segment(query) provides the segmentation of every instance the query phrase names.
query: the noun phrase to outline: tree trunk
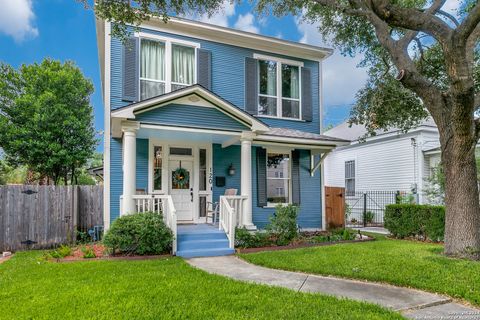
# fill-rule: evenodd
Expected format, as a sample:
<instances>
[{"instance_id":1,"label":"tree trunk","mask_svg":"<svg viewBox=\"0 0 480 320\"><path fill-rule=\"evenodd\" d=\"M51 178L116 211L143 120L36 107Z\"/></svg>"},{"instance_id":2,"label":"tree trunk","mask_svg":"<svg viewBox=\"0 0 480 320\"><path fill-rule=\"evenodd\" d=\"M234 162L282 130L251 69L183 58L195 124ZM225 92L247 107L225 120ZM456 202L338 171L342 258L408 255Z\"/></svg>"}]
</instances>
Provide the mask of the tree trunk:
<instances>
[{"instance_id":1,"label":"tree trunk","mask_svg":"<svg viewBox=\"0 0 480 320\"><path fill-rule=\"evenodd\" d=\"M473 117L469 115L468 119L450 119L439 126L442 149L442 162L445 175L445 200L446 210L445 233L445 255L458 256L476 259L480 259L480 214L479 193L477 181L475 154L476 139L473 121Z\"/></svg>"}]
</instances>

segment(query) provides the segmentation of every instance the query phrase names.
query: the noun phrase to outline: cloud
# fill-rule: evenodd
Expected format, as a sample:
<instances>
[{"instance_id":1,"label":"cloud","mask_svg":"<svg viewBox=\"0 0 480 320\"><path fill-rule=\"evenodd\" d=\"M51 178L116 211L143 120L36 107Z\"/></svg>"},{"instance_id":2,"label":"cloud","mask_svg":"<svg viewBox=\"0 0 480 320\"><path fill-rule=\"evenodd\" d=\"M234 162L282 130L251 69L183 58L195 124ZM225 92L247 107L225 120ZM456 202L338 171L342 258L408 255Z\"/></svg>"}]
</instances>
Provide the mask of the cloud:
<instances>
[{"instance_id":1,"label":"cloud","mask_svg":"<svg viewBox=\"0 0 480 320\"><path fill-rule=\"evenodd\" d=\"M186 18L202 22L216 25L224 27L229 27L228 18L235 15L235 4L230 2L230 0L225 0L222 5L222 9L210 16L206 15L189 14L185 15L185 19Z\"/></svg>"},{"instance_id":2,"label":"cloud","mask_svg":"<svg viewBox=\"0 0 480 320\"><path fill-rule=\"evenodd\" d=\"M357 91L363 87L368 77L366 69L356 67L362 58L362 54L355 57L344 57L336 50L333 55L325 60L323 64L324 103L326 107L347 107L354 103ZM318 30L318 24L311 24L304 22L297 18L295 21L299 32L301 36L300 42L318 46L331 47L328 42L323 39Z\"/></svg>"},{"instance_id":3,"label":"cloud","mask_svg":"<svg viewBox=\"0 0 480 320\"><path fill-rule=\"evenodd\" d=\"M255 33L259 33L259 29L255 24L255 18L252 13L248 13L244 15L240 14L235 24L234 23L234 28L245 31Z\"/></svg>"},{"instance_id":4,"label":"cloud","mask_svg":"<svg viewBox=\"0 0 480 320\"><path fill-rule=\"evenodd\" d=\"M32 0L2 0L2 7L0 11L0 32L12 37L13 37L16 42L21 42L29 37L37 37L39 32L37 28L33 26L35 15L32 9Z\"/></svg>"}]
</instances>

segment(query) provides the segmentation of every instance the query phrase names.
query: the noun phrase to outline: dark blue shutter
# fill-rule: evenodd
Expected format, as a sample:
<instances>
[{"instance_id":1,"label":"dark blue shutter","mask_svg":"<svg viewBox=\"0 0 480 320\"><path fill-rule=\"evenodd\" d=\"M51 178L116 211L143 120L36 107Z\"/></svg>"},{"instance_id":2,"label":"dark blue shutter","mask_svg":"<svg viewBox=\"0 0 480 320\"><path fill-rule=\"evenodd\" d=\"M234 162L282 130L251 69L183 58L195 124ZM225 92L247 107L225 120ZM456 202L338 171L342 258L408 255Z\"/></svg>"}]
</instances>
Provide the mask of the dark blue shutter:
<instances>
[{"instance_id":1,"label":"dark blue shutter","mask_svg":"<svg viewBox=\"0 0 480 320\"><path fill-rule=\"evenodd\" d=\"M211 51L203 49L197 49L197 83L209 90L213 89L212 88L211 64Z\"/></svg>"},{"instance_id":2,"label":"dark blue shutter","mask_svg":"<svg viewBox=\"0 0 480 320\"><path fill-rule=\"evenodd\" d=\"M302 118L303 120L311 122L313 118L312 111L312 91L311 70L308 68L301 67L301 93L302 101L301 100L302 107Z\"/></svg>"},{"instance_id":3,"label":"dark blue shutter","mask_svg":"<svg viewBox=\"0 0 480 320\"><path fill-rule=\"evenodd\" d=\"M139 39L135 37L126 40L123 46L123 64L122 68L123 72L122 95L122 99L125 101L134 102L138 100L139 94Z\"/></svg>"},{"instance_id":4,"label":"dark blue shutter","mask_svg":"<svg viewBox=\"0 0 480 320\"><path fill-rule=\"evenodd\" d=\"M291 179L292 187L292 203L296 205L300 205L300 150L293 150L292 153Z\"/></svg>"},{"instance_id":5,"label":"dark blue shutter","mask_svg":"<svg viewBox=\"0 0 480 320\"><path fill-rule=\"evenodd\" d=\"M257 60L249 57L245 58L245 111L253 115L257 115L258 105L258 65Z\"/></svg>"},{"instance_id":6,"label":"dark blue shutter","mask_svg":"<svg viewBox=\"0 0 480 320\"><path fill-rule=\"evenodd\" d=\"M257 203L258 207L262 207L267 206L267 186L266 153L266 149L260 148L262 147L257 147L256 150L257 175Z\"/></svg>"}]
</instances>

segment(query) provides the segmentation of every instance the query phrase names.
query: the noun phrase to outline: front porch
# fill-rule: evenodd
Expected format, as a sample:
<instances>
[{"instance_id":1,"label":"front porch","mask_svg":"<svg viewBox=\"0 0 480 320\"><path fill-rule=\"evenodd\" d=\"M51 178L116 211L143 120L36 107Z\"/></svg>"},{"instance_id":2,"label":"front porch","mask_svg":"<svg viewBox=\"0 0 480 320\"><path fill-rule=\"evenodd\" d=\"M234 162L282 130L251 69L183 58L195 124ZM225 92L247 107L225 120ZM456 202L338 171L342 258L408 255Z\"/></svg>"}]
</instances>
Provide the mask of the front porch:
<instances>
[{"instance_id":1,"label":"front porch","mask_svg":"<svg viewBox=\"0 0 480 320\"><path fill-rule=\"evenodd\" d=\"M308 228L322 229L322 199L320 165L325 155L339 143L336 139L291 129L272 128L203 88L194 86L126 107L112 112L110 221L119 215L149 211L162 212L167 224L181 240L177 225L206 223L208 211L214 202L219 202L219 218L218 227L226 235L229 249L234 249L235 226L251 229L264 226L278 203L294 203L300 206L300 226ZM237 189L236 196L225 196L225 189ZM174 252L178 251L174 243Z\"/></svg>"}]
</instances>

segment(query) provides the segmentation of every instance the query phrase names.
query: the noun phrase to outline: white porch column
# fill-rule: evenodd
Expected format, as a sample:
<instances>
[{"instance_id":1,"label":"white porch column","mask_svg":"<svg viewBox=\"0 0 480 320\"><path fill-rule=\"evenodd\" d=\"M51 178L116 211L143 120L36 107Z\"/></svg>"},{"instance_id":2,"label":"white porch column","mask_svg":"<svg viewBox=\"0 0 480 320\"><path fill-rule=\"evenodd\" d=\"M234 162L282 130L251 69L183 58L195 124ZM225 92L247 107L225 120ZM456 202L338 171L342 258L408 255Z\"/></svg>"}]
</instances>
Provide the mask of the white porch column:
<instances>
[{"instance_id":1,"label":"white porch column","mask_svg":"<svg viewBox=\"0 0 480 320\"><path fill-rule=\"evenodd\" d=\"M248 229L257 229L253 224L252 215L252 173L251 162L252 164L251 155L252 142L254 135L251 133L246 133L246 132L242 134L241 141L241 195L247 197L246 201L244 201L243 210L243 225Z\"/></svg>"},{"instance_id":2,"label":"white porch column","mask_svg":"<svg viewBox=\"0 0 480 320\"><path fill-rule=\"evenodd\" d=\"M136 133L139 127L139 124L135 122L122 122L123 142L123 202L121 215L135 212L135 204L132 196L136 193Z\"/></svg>"}]
</instances>

